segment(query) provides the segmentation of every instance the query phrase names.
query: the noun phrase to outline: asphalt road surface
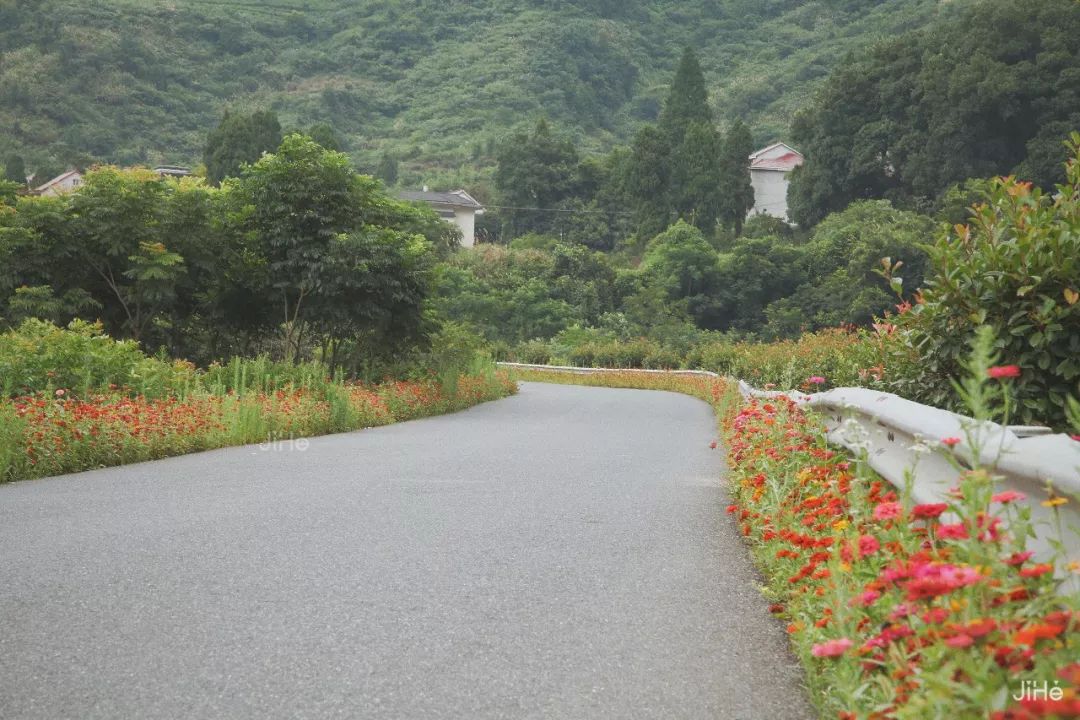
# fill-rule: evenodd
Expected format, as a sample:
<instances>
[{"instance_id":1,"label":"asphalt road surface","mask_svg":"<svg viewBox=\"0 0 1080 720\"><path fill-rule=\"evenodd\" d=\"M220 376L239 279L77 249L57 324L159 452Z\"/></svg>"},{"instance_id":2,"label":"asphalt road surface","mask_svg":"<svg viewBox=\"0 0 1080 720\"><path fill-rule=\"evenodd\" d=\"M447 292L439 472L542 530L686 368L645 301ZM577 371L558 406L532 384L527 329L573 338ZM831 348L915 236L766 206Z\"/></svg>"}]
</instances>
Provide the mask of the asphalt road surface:
<instances>
[{"instance_id":1,"label":"asphalt road surface","mask_svg":"<svg viewBox=\"0 0 1080 720\"><path fill-rule=\"evenodd\" d=\"M722 453L707 448L716 431L710 407L694 399L667 393L524 384L520 395L449 416L311 440L307 447L238 448L0 487L0 718L21 718L718 718L786 720L812 716L782 629L756 588L760 582L725 506Z\"/></svg>"}]
</instances>

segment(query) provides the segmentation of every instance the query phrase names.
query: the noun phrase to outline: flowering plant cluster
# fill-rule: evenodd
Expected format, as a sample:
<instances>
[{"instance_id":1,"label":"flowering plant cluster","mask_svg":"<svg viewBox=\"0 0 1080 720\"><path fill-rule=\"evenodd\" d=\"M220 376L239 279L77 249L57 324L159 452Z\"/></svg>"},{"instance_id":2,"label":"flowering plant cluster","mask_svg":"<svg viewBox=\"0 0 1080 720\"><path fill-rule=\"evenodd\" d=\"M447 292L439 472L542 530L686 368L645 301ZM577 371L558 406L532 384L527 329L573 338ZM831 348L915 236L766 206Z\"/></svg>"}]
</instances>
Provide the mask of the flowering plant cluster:
<instances>
[{"instance_id":1,"label":"flowering plant cluster","mask_svg":"<svg viewBox=\"0 0 1080 720\"><path fill-rule=\"evenodd\" d=\"M286 438L291 439L382 425L458 410L516 392L516 386L505 373L462 375L451 393L436 379L382 383L377 385L327 383L322 386L251 392L194 392L186 397L170 396L160 398L132 397L122 389L76 397L64 388L0 402L0 480L26 479L160 458L207 449Z\"/></svg>"},{"instance_id":2,"label":"flowering plant cluster","mask_svg":"<svg viewBox=\"0 0 1080 720\"><path fill-rule=\"evenodd\" d=\"M750 402L724 420L735 502L729 507L769 578L774 612L787 618L794 646L806 665L815 701L842 718L933 717L945 710L958 717L1031 718L1080 716L1080 605L1078 568L1035 558L1025 544L1032 527L1020 493L996 489L992 475L983 469L963 471L947 502L919 504L825 445L820 422L785 398ZM1055 506L1063 497L1046 501Z\"/></svg>"}]
</instances>

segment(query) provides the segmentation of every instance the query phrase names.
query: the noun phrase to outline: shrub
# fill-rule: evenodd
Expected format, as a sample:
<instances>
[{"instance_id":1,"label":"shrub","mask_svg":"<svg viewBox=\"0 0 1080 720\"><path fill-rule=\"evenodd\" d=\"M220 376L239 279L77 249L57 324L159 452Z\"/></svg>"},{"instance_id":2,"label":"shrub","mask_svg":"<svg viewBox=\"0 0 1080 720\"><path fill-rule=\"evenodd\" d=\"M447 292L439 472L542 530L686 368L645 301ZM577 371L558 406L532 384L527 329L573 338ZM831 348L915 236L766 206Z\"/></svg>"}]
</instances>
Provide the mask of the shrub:
<instances>
[{"instance_id":1,"label":"shrub","mask_svg":"<svg viewBox=\"0 0 1080 720\"><path fill-rule=\"evenodd\" d=\"M596 360L597 350L597 346L592 343L586 343L572 348L567 357L567 361L571 366L582 367L593 367Z\"/></svg>"},{"instance_id":2,"label":"shrub","mask_svg":"<svg viewBox=\"0 0 1080 720\"><path fill-rule=\"evenodd\" d=\"M27 319L16 329L0 335L0 381L5 395L11 396L41 392L55 388L82 394L115 386L133 394L157 398L182 391L196 381L195 368L189 363L179 361L169 362L145 356L135 341L117 341L105 334L101 325L75 320L65 329L41 320Z\"/></svg>"},{"instance_id":3,"label":"shrub","mask_svg":"<svg viewBox=\"0 0 1080 720\"><path fill-rule=\"evenodd\" d=\"M530 364L548 364L551 359L551 350L548 343L539 339L535 339L518 345L515 350L514 354L518 362Z\"/></svg>"},{"instance_id":4,"label":"shrub","mask_svg":"<svg viewBox=\"0 0 1080 720\"><path fill-rule=\"evenodd\" d=\"M667 370L679 368L682 363L682 359L679 354L671 350L660 347L656 347L644 358L643 367L650 369L663 369Z\"/></svg>"},{"instance_id":5,"label":"shrub","mask_svg":"<svg viewBox=\"0 0 1080 720\"><path fill-rule=\"evenodd\" d=\"M902 394L928 404L952 408L957 404L951 385L978 325L989 324L997 334L997 345L1006 363L1019 365L1023 372L1017 383L1018 409L1022 422L1064 426L1067 397L1080 393L1080 134L1074 134L1069 148L1077 156L1067 164L1067 182L1053 198L1028 184L1009 177L993 181L984 203L975 207L970 222L942 233L929 251L933 267L921 300L896 322L921 361L901 389Z\"/></svg>"}]
</instances>

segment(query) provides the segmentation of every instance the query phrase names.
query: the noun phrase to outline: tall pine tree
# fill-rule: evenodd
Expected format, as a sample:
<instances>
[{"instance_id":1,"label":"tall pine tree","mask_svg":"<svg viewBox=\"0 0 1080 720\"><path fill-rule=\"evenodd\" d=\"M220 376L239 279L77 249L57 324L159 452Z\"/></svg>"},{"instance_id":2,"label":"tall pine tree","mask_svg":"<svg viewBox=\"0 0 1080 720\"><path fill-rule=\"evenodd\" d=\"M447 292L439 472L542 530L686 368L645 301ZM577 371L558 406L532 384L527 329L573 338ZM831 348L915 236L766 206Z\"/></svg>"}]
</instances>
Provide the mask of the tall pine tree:
<instances>
[{"instance_id":1,"label":"tall pine tree","mask_svg":"<svg viewBox=\"0 0 1080 720\"><path fill-rule=\"evenodd\" d=\"M271 111L258 111L248 115L231 114L226 112L219 126L208 135L204 156L208 179L217 184L226 177L239 176L242 165L255 163L265 152L275 152L282 140L282 130L276 114Z\"/></svg>"},{"instance_id":2,"label":"tall pine tree","mask_svg":"<svg viewBox=\"0 0 1080 720\"><path fill-rule=\"evenodd\" d=\"M674 152L671 182L671 201L678 216L689 222L709 236L713 233L720 213L725 190L719 164L722 147L720 136L711 122L698 122L688 124L681 144Z\"/></svg>"},{"instance_id":3,"label":"tall pine tree","mask_svg":"<svg viewBox=\"0 0 1080 720\"><path fill-rule=\"evenodd\" d=\"M720 152L718 173L721 192L719 219L721 223L734 229L737 235L741 232L745 220L754 203L754 192L751 182L748 157L753 151L753 139L749 129L741 120L737 120L729 130L725 138Z\"/></svg>"},{"instance_id":4,"label":"tall pine tree","mask_svg":"<svg viewBox=\"0 0 1080 720\"><path fill-rule=\"evenodd\" d=\"M682 56L659 119L659 127L667 138L671 149L677 149L682 143L690 125L695 123L712 124L714 115L708 105L708 95L701 66L692 48L687 47Z\"/></svg>"}]
</instances>

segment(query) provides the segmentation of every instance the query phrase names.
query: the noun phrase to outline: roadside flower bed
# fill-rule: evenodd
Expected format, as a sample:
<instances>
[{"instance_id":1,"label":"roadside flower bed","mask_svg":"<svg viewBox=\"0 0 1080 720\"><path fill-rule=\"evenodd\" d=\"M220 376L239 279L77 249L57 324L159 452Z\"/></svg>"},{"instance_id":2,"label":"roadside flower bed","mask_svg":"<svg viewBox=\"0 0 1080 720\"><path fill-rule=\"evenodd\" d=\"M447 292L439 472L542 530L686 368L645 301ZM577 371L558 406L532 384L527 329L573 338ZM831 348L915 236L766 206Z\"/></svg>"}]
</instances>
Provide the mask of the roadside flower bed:
<instances>
[{"instance_id":1,"label":"roadside flower bed","mask_svg":"<svg viewBox=\"0 0 1080 720\"><path fill-rule=\"evenodd\" d=\"M73 398L64 388L0 402L0 481L33 478L160 458L214 448L309 436L388 424L458 410L514 393L517 385L503 372L459 377L454 392L447 392L436 379L375 385L328 385L320 391L304 388L266 392L194 393L185 398L173 397L150 399L114 393Z\"/></svg>"},{"instance_id":2,"label":"roadside flower bed","mask_svg":"<svg viewBox=\"0 0 1080 720\"><path fill-rule=\"evenodd\" d=\"M1080 608L1078 568L1037 562L1025 545L1028 523L1018 493L996 491L991 475L980 469L962 472L948 503L914 505L894 488L825 446L820 422L783 398L768 402L751 401L724 421L735 503L729 507L767 575L775 612L788 620L794 648L807 667L812 696L824 711L842 718L917 718L937 716L946 708L953 717L1036 718L1080 718Z\"/></svg>"},{"instance_id":3,"label":"roadside flower bed","mask_svg":"<svg viewBox=\"0 0 1080 720\"><path fill-rule=\"evenodd\" d=\"M1080 718L1080 568L1035 558L1025 545L1031 521L1018 493L998 490L991 475L983 469L959 471L957 485L947 502L918 505L850 457L827 447L822 421L785 398L743 402L736 389L719 379L624 372L582 375L529 371L515 373L519 379L590 385L680 391L711 402L717 410L728 455L732 515L766 577L772 611L786 621L793 648L805 666L810 696L825 716L853 719L950 717L1025 720L1032 718ZM1069 499L1048 498L1044 504L1055 508ZM959 439L942 438L944 452Z\"/></svg>"}]
</instances>

